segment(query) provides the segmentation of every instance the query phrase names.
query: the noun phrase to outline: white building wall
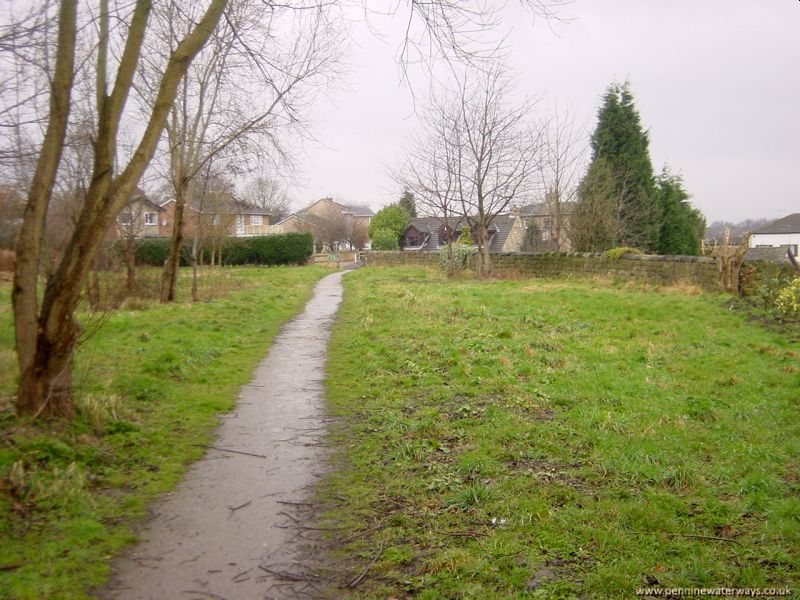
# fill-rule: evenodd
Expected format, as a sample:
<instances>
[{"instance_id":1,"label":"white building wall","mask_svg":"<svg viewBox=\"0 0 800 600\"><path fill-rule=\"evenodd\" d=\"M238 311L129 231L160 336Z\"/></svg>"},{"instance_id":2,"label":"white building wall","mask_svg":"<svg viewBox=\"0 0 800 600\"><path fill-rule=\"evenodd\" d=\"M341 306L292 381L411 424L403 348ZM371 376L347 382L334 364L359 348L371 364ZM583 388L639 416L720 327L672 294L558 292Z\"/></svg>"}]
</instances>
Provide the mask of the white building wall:
<instances>
[{"instance_id":1,"label":"white building wall","mask_svg":"<svg viewBox=\"0 0 800 600\"><path fill-rule=\"evenodd\" d=\"M795 233L771 234L751 234L750 238L749 247L751 248L768 246L771 247L786 245L800 245L800 232Z\"/></svg>"}]
</instances>

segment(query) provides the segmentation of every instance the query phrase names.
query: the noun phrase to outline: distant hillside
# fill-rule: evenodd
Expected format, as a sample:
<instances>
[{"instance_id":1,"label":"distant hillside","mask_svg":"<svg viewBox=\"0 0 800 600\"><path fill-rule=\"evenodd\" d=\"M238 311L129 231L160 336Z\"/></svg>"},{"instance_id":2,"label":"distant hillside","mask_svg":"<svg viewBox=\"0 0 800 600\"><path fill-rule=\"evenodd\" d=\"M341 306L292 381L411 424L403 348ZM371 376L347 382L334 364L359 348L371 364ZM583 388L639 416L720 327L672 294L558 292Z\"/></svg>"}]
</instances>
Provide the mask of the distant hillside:
<instances>
[{"instance_id":1,"label":"distant hillside","mask_svg":"<svg viewBox=\"0 0 800 600\"><path fill-rule=\"evenodd\" d=\"M730 231L732 241L737 242L742 235L748 232L751 232L775 220L773 219L749 219L736 223L718 221L714 222L707 226L704 239L708 242L715 240L722 241L726 226Z\"/></svg>"}]
</instances>

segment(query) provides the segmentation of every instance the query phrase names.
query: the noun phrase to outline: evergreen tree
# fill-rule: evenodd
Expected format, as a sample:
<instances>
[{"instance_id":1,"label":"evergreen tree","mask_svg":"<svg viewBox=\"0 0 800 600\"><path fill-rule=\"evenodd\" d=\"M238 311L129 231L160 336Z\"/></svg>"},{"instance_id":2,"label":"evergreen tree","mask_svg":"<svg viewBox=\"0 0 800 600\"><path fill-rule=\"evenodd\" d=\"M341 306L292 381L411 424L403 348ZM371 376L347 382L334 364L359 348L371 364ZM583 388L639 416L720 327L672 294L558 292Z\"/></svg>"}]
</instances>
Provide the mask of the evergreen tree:
<instances>
[{"instance_id":1,"label":"evergreen tree","mask_svg":"<svg viewBox=\"0 0 800 600\"><path fill-rule=\"evenodd\" d=\"M398 238L403 234L409 221L409 217L405 210L401 208L398 204L392 204L376 212L371 220L368 229L368 234L371 239L375 237L377 231L381 229L386 229Z\"/></svg>"},{"instance_id":2,"label":"evergreen tree","mask_svg":"<svg viewBox=\"0 0 800 600\"><path fill-rule=\"evenodd\" d=\"M414 194L410 190L405 190L402 195L398 203L408 214L409 218L414 218L418 216L417 213Z\"/></svg>"},{"instance_id":3,"label":"evergreen tree","mask_svg":"<svg viewBox=\"0 0 800 600\"><path fill-rule=\"evenodd\" d=\"M607 198L601 203L597 197L591 198L595 205L602 204L610 211L616 211L616 214L608 214L603 223L615 223L615 230L609 243L615 246L629 246L655 252L659 247L661 212L648 148L649 144L648 136L642 129L639 115L634 105L634 100L627 84L611 84L604 97L603 104L598 113L598 124L591 138L592 162L586 177L597 177L597 171L593 164L602 159L606 164L603 170L608 169L615 183ZM597 185L583 186L584 191L591 189L596 191ZM587 200L579 194L579 203ZM593 236L601 240L603 235Z\"/></svg>"},{"instance_id":4,"label":"evergreen tree","mask_svg":"<svg viewBox=\"0 0 800 600\"><path fill-rule=\"evenodd\" d=\"M700 255L705 227L705 220L701 213L688 203L689 196L683 187L682 179L678 176L670 174L665 167L657 182L662 212L662 219L658 251L660 254L675 255Z\"/></svg>"},{"instance_id":5,"label":"evergreen tree","mask_svg":"<svg viewBox=\"0 0 800 600\"><path fill-rule=\"evenodd\" d=\"M581 252L598 252L617 246L619 208L615 188L616 184L611 169L605 159L601 157L592 161L588 171L579 185L578 194L579 199L572 220L572 239L575 250Z\"/></svg>"}]
</instances>

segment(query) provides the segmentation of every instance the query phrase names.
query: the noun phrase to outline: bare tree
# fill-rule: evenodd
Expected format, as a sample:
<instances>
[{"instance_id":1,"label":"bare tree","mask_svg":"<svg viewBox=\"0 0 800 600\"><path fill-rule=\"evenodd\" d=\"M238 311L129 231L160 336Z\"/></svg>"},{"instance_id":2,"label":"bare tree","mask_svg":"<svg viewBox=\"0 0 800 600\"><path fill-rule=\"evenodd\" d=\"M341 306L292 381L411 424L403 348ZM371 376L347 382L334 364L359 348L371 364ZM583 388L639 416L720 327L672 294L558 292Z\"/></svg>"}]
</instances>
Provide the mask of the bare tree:
<instances>
[{"instance_id":1,"label":"bare tree","mask_svg":"<svg viewBox=\"0 0 800 600\"><path fill-rule=\"evenodd\" d=\"M194 218L188 221L192 235L191 257L192 273L192 300L196 302L199 298L198 293L198 267L202 262L203 250L209 250L211 266L220 265L223 245L234 227L235 215L229 210L233 196L233 185L222 173L215 171L213 162L208 162L197 175L195 201L191 208Z\"/></svg>"},{"instance_id":2,"label":"bare tree","mask_svg":"<svg viewBox=\"0 0 800 600\"><path fill-rule=\"evenodd\" d=\"M394 177L398 182L413 193L418 211L424 215L442 218L442 232L445 238L439 240L440 244L444 241L446 245L448 258L448 276L452 276L454 271L453 256L453 247L455 227L462 213L458 193L458 159L460 150L457 137L459 121L458 113L453 107L442 104L438 104L428 110L423 117L425 134L413 141L406 155L404 166Z\"/></svg>"},{"instance_id":3,"label":"bare tree","mask_svg":"<svg viewBox=\"0 0 800 600\"><path fill-rule=\"evenodd\" d=\"M483 277L491 273L489 228L495 217L506 210L514 199L528 197L534 186L537 170L541 168L541 130L537 131L529 122L533 110L530 100L513 105L509 98L512 88L510 80L502 65L498 64L474 78L474 84L465 76L460 81L456 95L445 110L455 112L453 139L457 149L456 164L456 184L462 213L469 226L473 241L478 247L478 276Z\"/></svg>"},{"instance_id":4,"label":"bare tree","mask_svg":"<svg viewBox=\"0 0 800 600\"><path fill-rule=\"evenodd\" d=\"M17 142L31 132L26 144L3 142L4 158L25 174L27 201L16 249L16 261L12 296L16 342L20 372L17 405L18 412L36 415L65 416L73 412L71 394L71 363L80 329L74 315L91 262L102 242L107 229L125 205L156 151L184 77L196 56L217 29L230 0L210 0L182 4L171 20L170 53L143 53L146 40L160 33L154 29L152 0L98 0L97 4L66 0L56 3L43 0L29 18L14 21L0 30L0 53L17 58L13 90L0 89L3 100L0 117L15 126L7 130ZM85 112L93 115L93 150L91 176L75 228L39 302L37 295L46 220L71 122L73 100L93 108ZM463 27L453 18L466 8L464 3L447 0L425 3L409 0L410 16L422 15L423 29L430 30L434 46L457 52L474 38L475 29ZM144 59L161 59L155 80L155 93L138 120L132 151L121 156L119 145L129 95ZM255 60L267 46L247 46L239 56L242 61ZM263 2L268 22L286 5ZM296 37L297 47L307 47L312 54L317 48L302 36ZM278 106L284 99L279 92L288 88L278 84L273 98ZM23 72L27 69L36 73L27 87ZM284 74L295 80L302 71L292 68ZM339 3L316 3L318 9ZM233 12L225 24L236 23ZM15 41L24 39L24 50ZM542 5L531 0L535 9Z\"/></svg>"},{"instance_id":5,"label":"bare tree","mask_svg":"<svg viewBox=\"0 0 800 600\"><path fill-rule=\"evenodd\" d=\"M569 242L571 246L571 214L577 194L585 158L588 147L585 127L577 127L573 118L567 112L561 112L556 108L546 125L542 141L541 186L545 193L545 202L549 210L551 221L550 239L555 250L562 251Z\"/></svg>"},{"instance_id":6,"label":"bare tree","mask_svg":"<svg viewBox=\"0 0 800 600\"><path fill-rule=\"evenodd\" d=\"M97 16L90 14L90 21L97 24L97 41L94 47L96 121L92 175L76 227L54 273L48 280L41 305L37 297L37 287L47 211L55 184L69 125L79 33L79 11L77 0L63 0L58 7L58 33L55 41L47 123L28 193L28 199L16 251L16 263L12 296L20 377L16 406L21 413L67 415L73 412L71 393L71 362L79 331L74 315L90 263L114 217L120 212L154 153L179 84L188 66L216 27L226 5L226 0L211 0L206 11L164 64L159 90L135 151L126 164L120 165L117 159L117 139L127 99L140 58L151 9L150 1L138 0L129 8L114 14L115 22L125 24L115 28L115 39L121 39L119 48L111 43L110 25L112 16L107 0L101 0ZM119 51L113 83L108 81L112 46Z\"/></svg>"},{"instance_id":7,"label":"bare tree","mask_svg":"<svg viewBox=\"0 0 800 600\"><path fill-rule=\"evenodd\" d=\"M313 98L315 91L327 81L338 58L341 38L330 25L330 17L324 5L308 1L287 6L256 3L246 0L231 0L225 19L206 47L194 62L183 80L166 126L170 176L175 202L171 249L162 276L161 301L173 301L183 235L184 209L191 203L195 188L195 177L206 164L223 156L235 156L239 166L249 159L271 157L282 164L289 162L281 137L299 128L302 122L302 110ZM183 7L173 1L156 13L159 28L168 44L154 49L153 54L167 54L184 33L175 27L175 17ZM142 88L146 109L158 88L152 84ZM148 69L150 79L159 72Z\"/></svg>"},{"instance_id":8,"label":"bare tree","mask_svg":"<svg viewBox=\"0 0 800 600\"><path fill-rule=\"evenodd\" d=\"M339 208L328 204L322 214L311 215L314 219L313 231L316 243L321 244L323 252L326 249L331 252L336 252L343 244L348 242L352 234L351 226L353 222Z\"/></svg>"},{"instance_id":9,"label":"bare tree","mask_svg":"<svg viewBox=\"0 0 800 600\"><path fill-rule=\"evenodd\" d=\"M349 219L346 230L346 240L350 250L360 250L364 248L369 238L367 230L368 226L365 222L355 219Z\"/></svg>"},{"instance_id":10,"label":"bare tree","mask_svg":"<svg viewBox=\"0 0 800 600\"><path fill-rule=\"evenodd\" d=\"M247 185L243 191L243 198L251 204L266 211L269 215L271 223L279 221L290 214L291 200L287 193L286 189L275 178L264 176L258 176Z\"/></svg>"}]
</instances>

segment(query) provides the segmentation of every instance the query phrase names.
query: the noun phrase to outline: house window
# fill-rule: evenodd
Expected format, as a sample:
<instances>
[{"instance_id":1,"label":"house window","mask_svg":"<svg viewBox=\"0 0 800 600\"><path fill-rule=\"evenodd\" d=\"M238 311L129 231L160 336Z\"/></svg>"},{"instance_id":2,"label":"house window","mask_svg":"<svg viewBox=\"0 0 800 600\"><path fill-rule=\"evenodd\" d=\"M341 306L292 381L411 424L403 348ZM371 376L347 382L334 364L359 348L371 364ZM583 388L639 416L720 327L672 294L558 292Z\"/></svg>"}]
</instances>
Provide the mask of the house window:
<instances>
[{"instance_id":1,"label":"house window","mask_svg":"<svg viewBox=\"0 0 800 600\"><path fill-rule=\"evenodd\" d=\"M219 215L214 215L212 218L212 225L219 225L220 221L220 219Z\"/></svg>"},{"instance_id":2,"label":"house window","mask_svg":"<svg viewBox=\"0 0 800 600\"><path fill-rule=\"evenodd\" d=\"M259 226L263 224L262 217L261 215L251 215L250 219L251 225L257 225Z\"/></svg>"},{"instance_id":3,"label":"house window","mask_svg":"<svg viewBox=\"0 0 800 600\"><path fill-rule=\"evenodd\" d=\"M421 246L424 242L424 238L422 233L417 230L413 228L405 234L404 241L403 245L409 247L417 247Z\"/></svg>"},{"instance_id":4,"label":"house window","mask_svg":"<svg viewBox=\"0 0 800 600\"><path fill-rule=\"evenodd\" d=\"M549 218L544 218L543 221L542 225L542 229L546 231L549 231L551 227L551 219Z\"/></svg>"},{"instance_id":5,"label":"house window","mask_svg":"<svg viewBox=\"0 0 800 600\"><path fill-rule=\"evenodd\" d=\"M147 212L145 213L144 214L144 221L145 225L157 225L157 214L154 212Z\"/></svg>"},{"instance_id":6,"label":"house window","mask_svg":"<svg viewBox=\"0 0 800 600\"><path fill-rule=\"evenodd\" d=\"M242 235L244 232L244 215L237 215L235 221L235 229L237 235Z\"/></svg>"},{"instance_id":7,"label":"house window","mask_svg":"<svg viewBox=\"0 0 800 600\"><path fill-rule=\"evenodd\" d=\"M133 221L133 216L131 212L124 212L119 215L119 223L122 225L132 225Z\"/></svg>"}]
</instances>

